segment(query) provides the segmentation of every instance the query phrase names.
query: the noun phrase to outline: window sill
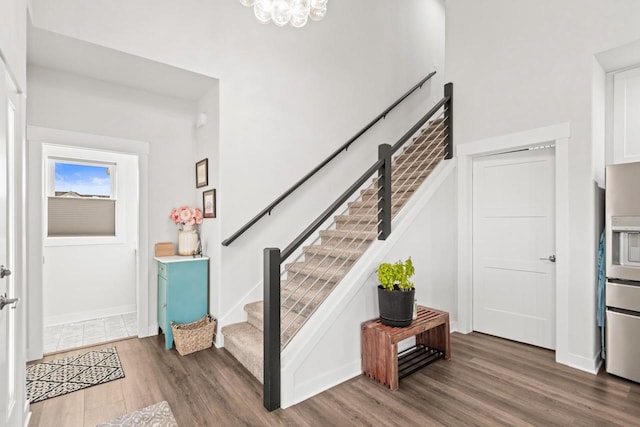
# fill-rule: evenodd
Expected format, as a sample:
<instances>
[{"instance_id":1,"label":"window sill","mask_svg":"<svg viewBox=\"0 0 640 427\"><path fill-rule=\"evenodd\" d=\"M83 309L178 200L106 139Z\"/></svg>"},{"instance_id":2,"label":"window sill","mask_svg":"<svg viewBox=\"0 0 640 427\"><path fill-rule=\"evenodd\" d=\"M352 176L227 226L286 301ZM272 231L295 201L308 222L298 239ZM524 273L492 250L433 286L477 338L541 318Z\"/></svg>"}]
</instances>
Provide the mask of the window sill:
<instances>
[{"instance_id":1,"label":"window sill","mask_svg":"<svg viewBox=\"0 0 640 427\"><path fill-rule=\"evenodd\" d=\"M118 236L93 236L73 237L45 237L44 242L44 247L71 246L103 245L118 245L125 244L126 240L122 237Z\"/></svg>"}]
</instances>

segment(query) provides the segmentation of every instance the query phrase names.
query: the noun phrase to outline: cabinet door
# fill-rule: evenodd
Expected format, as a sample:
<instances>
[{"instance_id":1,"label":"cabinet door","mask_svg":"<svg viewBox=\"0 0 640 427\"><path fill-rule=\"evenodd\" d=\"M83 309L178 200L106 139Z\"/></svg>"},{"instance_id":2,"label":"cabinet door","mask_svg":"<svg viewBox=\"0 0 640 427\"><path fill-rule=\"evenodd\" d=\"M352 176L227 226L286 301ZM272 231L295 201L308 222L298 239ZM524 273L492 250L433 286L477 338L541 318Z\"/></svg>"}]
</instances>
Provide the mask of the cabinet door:
<instances>
[{"instance_id":1,"label":"cabinet door","mask_svg":"<svg viewBox=\"0 0 640 427\"><path fill-rule=\"evenodd\" d=\"M614 75L614 104L613 117L614 121L613 130L613 163L616 164L634 162L640 161L640 122L636 119L640 113L640 68L633 68L633 69L621 72Z\"/></svg>"},{"instance_id":2,"label":"cabinet door","mask_svg":"<svg viewBox=\"0 0 640 427\"><path fill-rule=\"evenodd\" d=\"M167 270L168 274L167 289L167 322L172 321L179 323L187 323L195 321L202 317L207 313L208 301L208 285L208 262L205 260L199 261L178 262L169 264Z\"/></svg>"},{"instance_id":3,"label":"cabinet door","mask_svg":"<svg viewBox=\"0 0 640 427\"><path fill-rule=\"evenodd\" d=\"M158 320L160 328L166 333L170 326L167 323L167 318L166 314L167 310L167 279L161 276L158 276Z\"/></svg>"},{"instance_id":4,"label":"cabinet door","mask_svg":"<svg viewBox=\"0 0 640 427\"><path fill-rule=\"evenodd\" d=\"M640 358L640 343L632 338L640 335L640 316L636 316L607 310L606 314L607 326L607 354L606 363L608 372L637 382L640 382L640 365L638 361Z\"/></svg>"}]
</instances>

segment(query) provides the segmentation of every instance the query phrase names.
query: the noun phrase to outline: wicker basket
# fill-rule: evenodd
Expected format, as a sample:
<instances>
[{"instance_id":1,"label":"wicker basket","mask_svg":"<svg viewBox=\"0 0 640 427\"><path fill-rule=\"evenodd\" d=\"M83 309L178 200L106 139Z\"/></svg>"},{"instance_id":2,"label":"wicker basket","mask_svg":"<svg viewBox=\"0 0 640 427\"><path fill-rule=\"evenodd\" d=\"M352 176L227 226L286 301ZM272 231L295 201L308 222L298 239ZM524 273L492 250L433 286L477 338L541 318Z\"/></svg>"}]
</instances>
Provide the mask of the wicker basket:
<instances>
[{"instance_id":1,"label":"wicker basket","mask_svg":"<svg viewBox=\"0 0 640 427\"><path fill-rule=\"evenodd\" d=\"M171 321L171 328L176 348L179 354L183 356L198 351L212 347L216 324L216 321L214 318L207 314L202 318L194 322L185 324L178 324Z\"/></svg>"}]
</instances>

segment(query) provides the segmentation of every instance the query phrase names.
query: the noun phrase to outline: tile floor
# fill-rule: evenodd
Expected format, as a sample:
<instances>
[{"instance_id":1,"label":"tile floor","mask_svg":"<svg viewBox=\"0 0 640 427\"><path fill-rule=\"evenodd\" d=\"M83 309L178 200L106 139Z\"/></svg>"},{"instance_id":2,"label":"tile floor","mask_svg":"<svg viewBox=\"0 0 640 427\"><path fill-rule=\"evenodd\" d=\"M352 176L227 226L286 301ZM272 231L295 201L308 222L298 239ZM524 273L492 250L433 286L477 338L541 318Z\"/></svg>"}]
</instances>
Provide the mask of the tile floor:
<instances>
[{"instance_id":1,"label":"tile floor","mask_svg":"<svg viewBox=\"0 0 640 427\"><path fill-rule=\"evenodd\" d=\"M133 336L137 336L137 316L135 312L74 323L44 327L44 353L46 354L79 347L86 346Z\"/></svg>"}]
</instances>

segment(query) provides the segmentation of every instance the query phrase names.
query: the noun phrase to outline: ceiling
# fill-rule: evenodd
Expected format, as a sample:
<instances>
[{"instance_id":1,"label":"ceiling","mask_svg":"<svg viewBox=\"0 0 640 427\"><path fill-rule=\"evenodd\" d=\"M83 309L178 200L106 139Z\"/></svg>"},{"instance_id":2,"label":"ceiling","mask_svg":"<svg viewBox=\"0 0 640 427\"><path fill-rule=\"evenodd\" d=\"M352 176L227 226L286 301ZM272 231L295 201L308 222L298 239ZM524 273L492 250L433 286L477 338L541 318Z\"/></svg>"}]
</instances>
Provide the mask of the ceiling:
<instances>
[{"instance_id":1,"label":"ceiling","mask_svg":"<svg viewBox=\"0 0 640 427\"><path fill-rule=\"evenodd\" d=\"M28 64L50 68L163 95L185 100L196 101L216 83L216 79L136 56L30 26L28 33L27 56Z\"/></svg>"}]
</instances>

